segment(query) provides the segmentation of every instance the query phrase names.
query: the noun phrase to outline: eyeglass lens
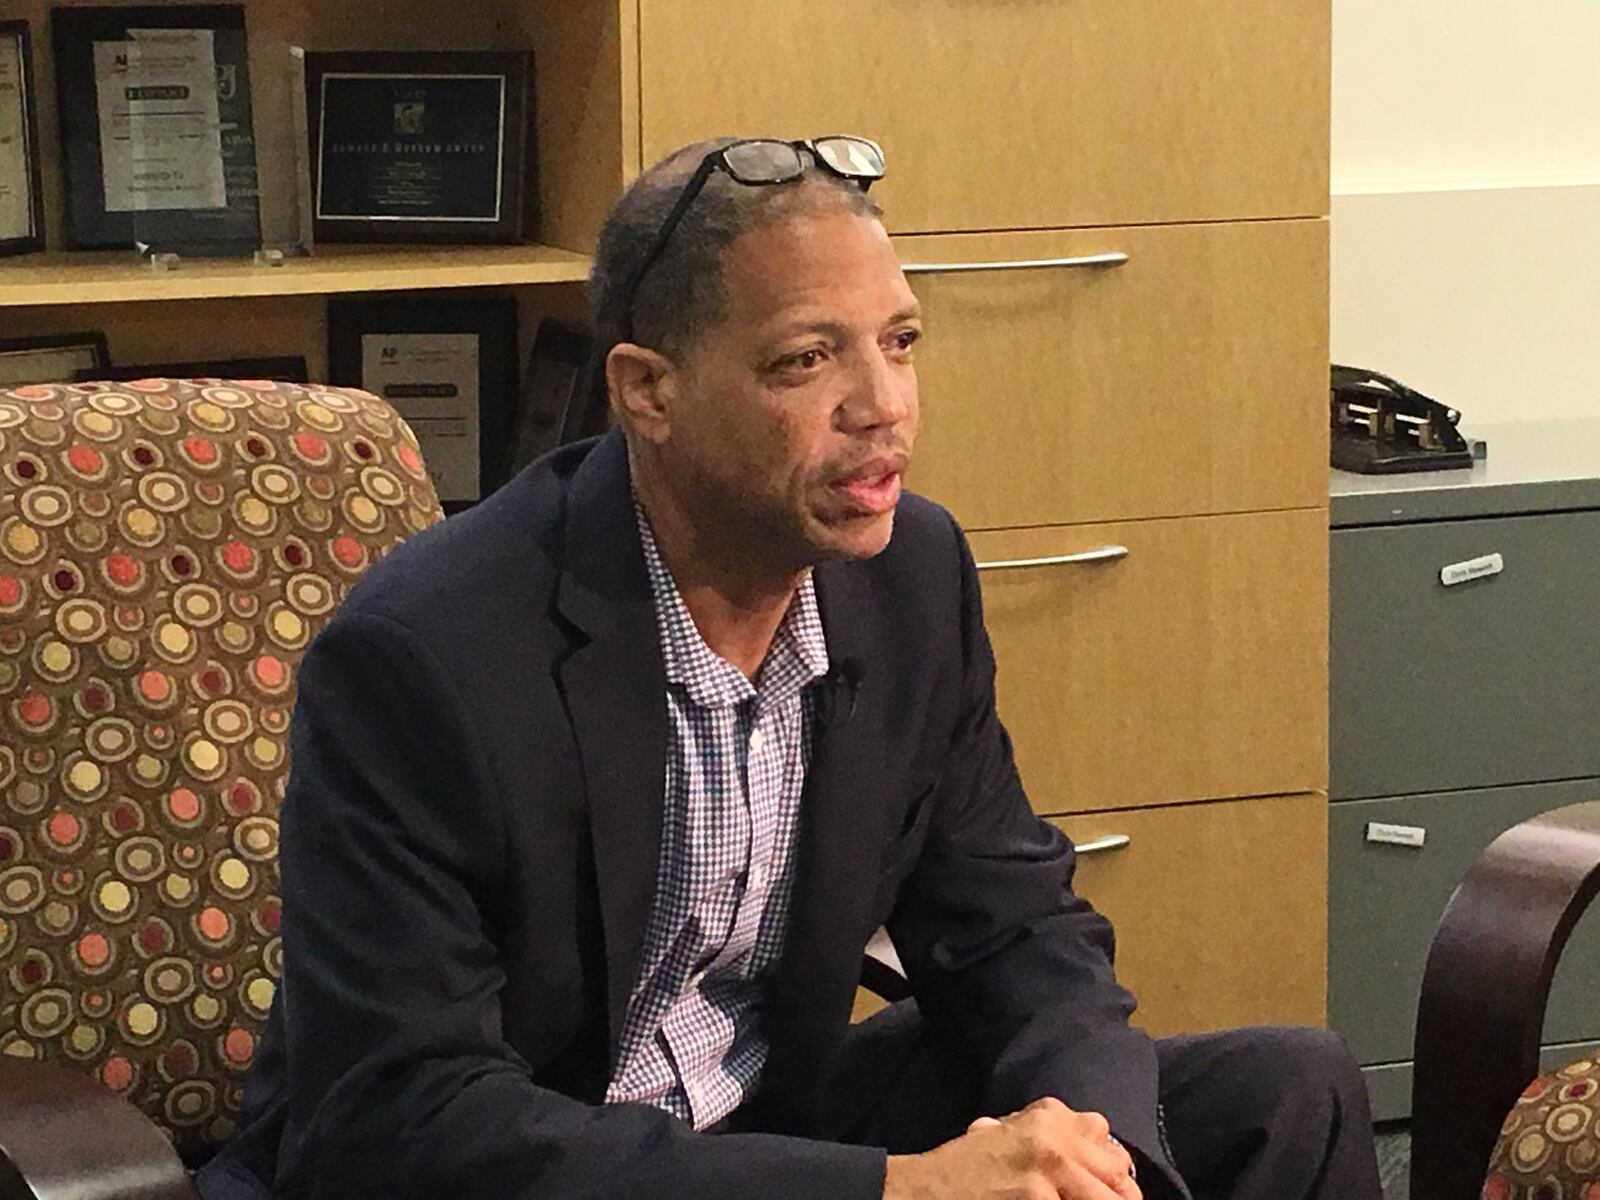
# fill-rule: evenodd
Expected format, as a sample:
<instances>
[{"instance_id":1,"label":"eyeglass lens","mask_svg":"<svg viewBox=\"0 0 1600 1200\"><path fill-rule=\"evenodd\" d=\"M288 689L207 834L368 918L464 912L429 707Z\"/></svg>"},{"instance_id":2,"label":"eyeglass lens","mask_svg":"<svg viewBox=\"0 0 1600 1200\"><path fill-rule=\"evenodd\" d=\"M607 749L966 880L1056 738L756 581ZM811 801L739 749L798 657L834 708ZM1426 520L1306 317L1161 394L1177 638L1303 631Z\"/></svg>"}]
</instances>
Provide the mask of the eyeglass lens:
<instances>
[{"instance_id":1,"label":"eyeglass lens","mask_svg":"<svg viewBox=\"0 0 1600 1200\"><path fill-rule=\"evenodd\" d=\"M885 165L881 153L870 143L854 137L832 137L817 140L814 144L816 152L830 168L841 175L853 178L877 179L885 174Z\"/></svg>"},{"instance_id":2,"label":"eyeglass lens","mask_svg":"<svg viewBox=\"0 0 1600 1200\"><path fill-rule=\"evenodd\" d=\"M761 139L743 142L728 147L723 153L723 160L730 173L738 182L746 184L772 184L786 182L799 177L804 171L804 163L798 150L791 144L777 140Z\"/></svg>"}]
</instances>

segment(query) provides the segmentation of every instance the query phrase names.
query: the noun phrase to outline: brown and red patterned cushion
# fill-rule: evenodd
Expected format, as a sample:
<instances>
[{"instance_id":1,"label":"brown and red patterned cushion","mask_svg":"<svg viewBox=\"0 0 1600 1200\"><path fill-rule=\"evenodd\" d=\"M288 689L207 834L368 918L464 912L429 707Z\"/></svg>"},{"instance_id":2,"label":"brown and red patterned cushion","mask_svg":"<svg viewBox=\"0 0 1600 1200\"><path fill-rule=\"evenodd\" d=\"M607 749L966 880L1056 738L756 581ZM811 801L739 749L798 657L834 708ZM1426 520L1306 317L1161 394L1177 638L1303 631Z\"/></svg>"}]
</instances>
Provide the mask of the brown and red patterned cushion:
<instances>
[{"instance_id":1,"label":"brown and red patterned cushion","mask_svg":"<svg viewBox=\"0 0 1600 1200\"><path fill-rule=\"evenodd\" d=\"M29 386L0 394L0 1053L74 1063L141 1107L191 1153L230 1136L248 1068L279 978L281 951L276 819L286 776L289 722L300 655L362 572L401 540L442 516L411 431L384 402L359 392L271 383L196 381Z\"/></svg>"},{"instance_id":2,"label":"brown and red patterned cushion","mask_svg":"<svg viewBox=\"0 0 1600 1200\"><path fill-rule=\"evenodd\" d=\"M1483 1200L1600 1200L1600 1059L1585 1058L1538 1077L1523 1093L1504 1122L1482 1193Z\"/></svg>"}]
</instances>

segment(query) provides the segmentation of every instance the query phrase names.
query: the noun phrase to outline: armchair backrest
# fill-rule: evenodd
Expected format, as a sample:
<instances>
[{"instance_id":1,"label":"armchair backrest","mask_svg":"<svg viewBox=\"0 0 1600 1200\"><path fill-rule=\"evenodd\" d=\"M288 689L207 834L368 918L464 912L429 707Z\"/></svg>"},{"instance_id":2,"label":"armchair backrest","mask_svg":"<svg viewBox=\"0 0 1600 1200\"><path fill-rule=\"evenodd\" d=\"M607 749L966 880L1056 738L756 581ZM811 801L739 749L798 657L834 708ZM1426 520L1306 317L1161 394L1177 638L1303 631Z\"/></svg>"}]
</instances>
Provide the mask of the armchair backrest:
<instances>
[{"instance_id":1,"label":"armchair backrest","mask_svg":"<svg viewBox=\"0 0 1600 1200\"><path fill-rule=\"evenodd\" d=\"M277 817L288 769L288 730L300 657L358 576L402 539L442 517L413 433L387 404L359 391L258 382L150 380L126 384L42 385L0 390L0 1053L72 1063L139 1106L191 1154L228 1138L242 1099L242 1086L278 982L281 958Z\"/></svg>"}]
</instances>

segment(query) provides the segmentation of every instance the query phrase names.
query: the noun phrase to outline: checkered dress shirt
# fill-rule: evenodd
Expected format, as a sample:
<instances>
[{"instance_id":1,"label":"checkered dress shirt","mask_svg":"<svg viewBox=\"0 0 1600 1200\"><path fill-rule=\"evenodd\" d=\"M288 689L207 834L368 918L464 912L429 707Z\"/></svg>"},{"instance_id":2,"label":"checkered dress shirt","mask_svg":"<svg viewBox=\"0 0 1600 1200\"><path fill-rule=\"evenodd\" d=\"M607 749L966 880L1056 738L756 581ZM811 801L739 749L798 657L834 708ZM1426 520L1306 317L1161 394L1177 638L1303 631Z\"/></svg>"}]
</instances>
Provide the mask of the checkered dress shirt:
<instances>
[{"instance_id":1,"label":"checkered dress shirt","mask_svg":"<svg viewBox=\"0 0 1600 1200\"><path fill-rule=\"evenodd\" d=\"M811 700L805 686L828 672L829 663L813 582L809 574L796 593L754 682L704 643L657 549L648 520L637 512L664 658L669 726L662 843L654 907L648 926L640 978L630 999L605 1102L650 1103L703 1130L738 1108L757 1082L770 1047L757 1018L769 972L781 955L788 919L799 804L810 752Z\"/></svg>"}]
</instances>

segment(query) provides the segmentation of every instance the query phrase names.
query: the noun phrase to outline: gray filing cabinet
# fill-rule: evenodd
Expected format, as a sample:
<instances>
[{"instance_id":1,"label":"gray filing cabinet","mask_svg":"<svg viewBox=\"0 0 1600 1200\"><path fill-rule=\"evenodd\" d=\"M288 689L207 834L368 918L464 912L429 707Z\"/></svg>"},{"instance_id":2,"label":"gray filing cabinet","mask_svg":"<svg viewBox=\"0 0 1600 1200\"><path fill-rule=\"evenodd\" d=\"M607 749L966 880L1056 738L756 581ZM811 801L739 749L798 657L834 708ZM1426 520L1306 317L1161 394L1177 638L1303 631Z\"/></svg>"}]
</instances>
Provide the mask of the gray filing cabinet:
<instances>
[{"instance_id":1,"label":"gray filing cabinet","mask_svg":"<svg viewBox=\"0 0 1600 1200\"><path fill-rule=\"evenodd\" d=\"M1432 932L1455 883L1480 851L1503 829L1551 807L1600 798L1600 420L1574 420L1473 428L1489 445L1489 459L1469 470L1383 478L1335 473L1331 488L1330 662L1329 1022L1349 1040L1363 1066L1379 1120L1409 1114L1410 1058L1418 991ZM1544 1035L1553 1060L1600 1044L1600 914L1581 920L1558 971Z\"/></svg>"}]
</instances>

